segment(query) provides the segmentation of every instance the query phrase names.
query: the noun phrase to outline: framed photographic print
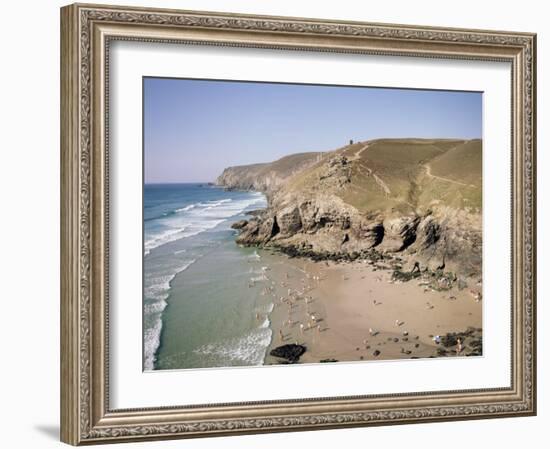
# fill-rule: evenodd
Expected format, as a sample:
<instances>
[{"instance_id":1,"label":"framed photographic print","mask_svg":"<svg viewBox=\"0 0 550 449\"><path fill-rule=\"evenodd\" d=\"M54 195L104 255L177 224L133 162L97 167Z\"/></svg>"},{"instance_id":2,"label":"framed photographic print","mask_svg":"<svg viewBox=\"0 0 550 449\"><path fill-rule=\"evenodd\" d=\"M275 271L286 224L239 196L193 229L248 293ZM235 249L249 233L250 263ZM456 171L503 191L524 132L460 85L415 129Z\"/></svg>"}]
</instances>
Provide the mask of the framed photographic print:
<instances>
[{"instance_id":1,"label":"framed photographic print","mask_svg":"<svg viewBox=\"0 0 550 449\"><path fill-rule=\"evenodd\" d=\"M61 123L62 221L61 438L71 444L113 442L529 415L536 414L535 251L535 34L427 27L76 4L61 9Z\"/></svg>"}]
</instances>

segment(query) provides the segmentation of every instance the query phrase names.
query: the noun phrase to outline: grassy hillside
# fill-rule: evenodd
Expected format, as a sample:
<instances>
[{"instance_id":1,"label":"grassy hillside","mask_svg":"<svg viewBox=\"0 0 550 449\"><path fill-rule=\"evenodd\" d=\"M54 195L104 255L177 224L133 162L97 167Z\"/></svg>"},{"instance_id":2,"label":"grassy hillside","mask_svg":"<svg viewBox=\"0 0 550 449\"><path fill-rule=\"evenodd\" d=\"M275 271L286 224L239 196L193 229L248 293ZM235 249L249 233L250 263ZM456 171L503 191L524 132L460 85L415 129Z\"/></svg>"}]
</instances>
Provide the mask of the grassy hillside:
<instances>
[{"instance_id":1,"label":"grassy hillside","mask_svg":"<svg viewBox=\"0 0 550 449\"><path fill-rule=\"evenodd\" d=\"M390 210L402 213L415 212L439 205L457 208L481 209L481 170L482 146L480 140L415 139L382 139L373 141L356 143L322 155L322 159L294 176L286 184L281 193L311 195L321 192L334 194L361 212L381 212Z\"/></svg>"}]
</instances>

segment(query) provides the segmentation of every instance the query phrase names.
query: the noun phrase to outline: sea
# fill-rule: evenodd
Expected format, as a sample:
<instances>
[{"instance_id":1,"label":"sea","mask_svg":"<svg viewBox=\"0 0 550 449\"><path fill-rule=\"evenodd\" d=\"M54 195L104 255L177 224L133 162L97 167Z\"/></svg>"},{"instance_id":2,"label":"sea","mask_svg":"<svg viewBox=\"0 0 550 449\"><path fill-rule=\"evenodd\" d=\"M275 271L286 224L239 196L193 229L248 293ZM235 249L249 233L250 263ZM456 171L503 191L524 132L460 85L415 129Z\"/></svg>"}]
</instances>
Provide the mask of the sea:
<instances>
[{"instance_id":1,"label":"sea","mask_svg":"<svg viewBox=\"0 0 550 449\"><path fill-rule=\"evenodd\" d=\"M247 217L247 212L267 207L265 195L257 192L231 191L205 183L187 184L148 184L144 186L143 281L143 370L198 368L262 365L272 337L268 316L273 307L271 295L260 295L258 286L266 279L261 250L239 246L235 242L237 231L231 229L231 224Z\"/></svg>"}]
</instances>

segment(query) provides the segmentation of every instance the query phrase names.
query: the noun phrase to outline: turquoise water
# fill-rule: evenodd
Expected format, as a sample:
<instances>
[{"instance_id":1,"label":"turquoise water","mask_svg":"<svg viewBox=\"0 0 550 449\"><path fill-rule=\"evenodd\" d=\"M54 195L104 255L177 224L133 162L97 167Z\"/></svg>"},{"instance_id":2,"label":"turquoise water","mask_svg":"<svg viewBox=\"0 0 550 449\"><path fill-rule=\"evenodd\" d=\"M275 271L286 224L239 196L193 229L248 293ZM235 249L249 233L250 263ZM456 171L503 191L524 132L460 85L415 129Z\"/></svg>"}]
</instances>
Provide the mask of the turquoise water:
<instances>
[{"instance_id":1,"label":"turquoise water","mask_svg":"<svg viewBox=\"0 0 550 449\"><path fill-rule=\"evenodd\" d=\"M204 184L145 185L144 192L143 365L145 370L261 364L271 333L267 322L259 322L255 313L269 309L270 303L264 303L256 288L249 288L250 279L261 275L260 259L254 249L238 247L234 241L236 232L230 228L232 223L245 217L245 212L267 206L263 194L252 192L232 192Z\"/></svg>"}]
</instances>

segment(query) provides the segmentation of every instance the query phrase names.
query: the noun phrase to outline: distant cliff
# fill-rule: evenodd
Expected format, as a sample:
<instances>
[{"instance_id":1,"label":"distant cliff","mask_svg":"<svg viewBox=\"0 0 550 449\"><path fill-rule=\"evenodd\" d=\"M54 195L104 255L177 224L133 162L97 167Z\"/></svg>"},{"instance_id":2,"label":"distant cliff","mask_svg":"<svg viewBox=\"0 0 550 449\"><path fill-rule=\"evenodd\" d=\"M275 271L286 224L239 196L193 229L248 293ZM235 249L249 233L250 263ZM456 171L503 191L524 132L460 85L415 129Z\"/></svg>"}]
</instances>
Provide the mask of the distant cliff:
<instances>
[{"instance_id":1,"label":"distant cliff","mask_svg":"<svg viewBox=\"0 0 550 449\"><path fill-rule=\"evenodd\" d=\"M257 190L267 194L269 205L266 210L243 225L237 243L276 247L290 254L322 258L354 258L375 254L402 259L405 267L415 267L426 270L450 270L463 276L474 277L481 275L482 145L481 140L429 139L382 139L352 144L327 153L306 153L291 155L274 162L226 168L217 180L217 184L233 189Z\"/></svg>"},{"instance_id":2,"label":"distant cliff","mask_svg":"<svg viewBox=\"0 0 550 449\"><path fill-rule=\"evenodd\" d=\"M289 178L311 166L321 159L323 153L309 152L311 153L298 153L284 157L274 162L231 167L225 169L221 175L216 179L216 184L230 189L239 190L248 190L261 191L269 196L281 187Z\"/></svg>"}]
</instances>

